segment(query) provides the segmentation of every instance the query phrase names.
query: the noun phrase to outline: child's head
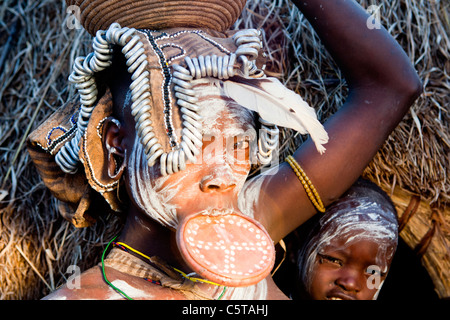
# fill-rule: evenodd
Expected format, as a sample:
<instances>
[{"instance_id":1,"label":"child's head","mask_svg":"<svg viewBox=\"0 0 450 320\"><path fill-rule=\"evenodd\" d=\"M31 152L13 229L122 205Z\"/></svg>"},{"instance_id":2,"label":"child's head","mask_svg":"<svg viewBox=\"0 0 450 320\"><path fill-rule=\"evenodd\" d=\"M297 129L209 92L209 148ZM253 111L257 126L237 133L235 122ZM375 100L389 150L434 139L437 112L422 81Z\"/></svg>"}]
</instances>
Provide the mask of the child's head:
<instances>
[{"instance_id":1,"label":"child's head","mask_svg":"<svg viewBox=\"0 0 450 320\"><path fill-rule=\"evenodd\" d=\"M300 274L300 280L303 288L310 298L318 300L329 299L355 299L362 300L375 299L387 274L397 246L397 224L395 208L387 195L373 183L359 179L341 198L328 208L327 212L322 216L299 252L298 263Z\"/></svg>"}]
</instances>

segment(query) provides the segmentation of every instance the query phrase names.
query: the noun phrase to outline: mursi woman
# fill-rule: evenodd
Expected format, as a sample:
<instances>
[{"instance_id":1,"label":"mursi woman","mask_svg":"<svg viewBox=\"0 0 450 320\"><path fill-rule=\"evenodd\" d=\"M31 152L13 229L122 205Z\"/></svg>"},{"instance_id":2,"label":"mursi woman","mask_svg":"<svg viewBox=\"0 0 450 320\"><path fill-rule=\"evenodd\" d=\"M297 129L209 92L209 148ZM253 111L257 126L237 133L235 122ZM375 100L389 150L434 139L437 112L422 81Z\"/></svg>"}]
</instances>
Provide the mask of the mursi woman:
<instances>
[{"instance_id":1,"label":"mursi woman","mask_svg":"<svg viewBox=\"0 0 450 320\"><path fill-rule=\"evenodd\" d=\"M77 1L81 9L83 26L94 36L93 54L76 60L70 79L80 92L81 108L67 105L29 137L29 150L45 183L61 201L61 212L81 227L94 216L99 193L113 210L124 212L126 219L124 230L109 244L113 249L102 257L100 265L81 274L81 288L60 287L46 299L287 299L270 278L275 256L273 244L340 197L357 179L421 92L421 84L407 56L385 29L368 29L367 23L369 16L354 0L311 0L293 1L309 21L344 74L349 90L346 102L322 127L309 106L275 79L264 76L260 61L262 45L257 30L228 31L246 2L229 0L218 3L165 1L167 5L128 1ZM277 145L277 125L289 127L311 136L288 160L251 179L247 179L252 162L268 164Z\"/></svg>"}]
</instances>

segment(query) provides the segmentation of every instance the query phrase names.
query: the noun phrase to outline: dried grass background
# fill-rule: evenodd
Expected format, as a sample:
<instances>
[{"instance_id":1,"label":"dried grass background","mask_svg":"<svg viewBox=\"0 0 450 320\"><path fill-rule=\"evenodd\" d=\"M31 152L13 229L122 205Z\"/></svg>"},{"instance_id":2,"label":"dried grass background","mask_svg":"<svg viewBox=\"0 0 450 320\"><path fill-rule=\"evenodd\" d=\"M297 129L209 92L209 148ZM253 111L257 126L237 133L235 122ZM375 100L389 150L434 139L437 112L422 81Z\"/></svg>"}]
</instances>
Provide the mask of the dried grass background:
<instances>
[{"instance_id":1,"label":"dried grass background","mask_svg":"<svg viewBox=\"0 0 450 320\"><path fill-rule=\"evenodd\" d=\"M39 178L24 147L26 135L69 98L75 96L75 90L67 81L74 58L89 51L90 37L82 30L67 28L68 17L63 0L31 1L3 0L0 7L0 299L39 299L63 283L70 274L66 272L69 265L77 265L83 270L97 263L103 246L121 229L120 220L111 216L104 218L91 228L76 229L60 217L54 200ZM371 1L359 0L363 6L380 5L381 22L406 51L424 83L424 92L366 170L366 176L391 189L396 185L406 190L419 194L430 204L440 208L447 207L450 202L449 165L450 161L449 106L450 78L449 1L415 0ZM268 70L281 77L289 87L299 92L318 112L323 121L345 101L347 90L346 85L334 63L305 19L287 0L270 1L251 0L238 23L239 27L263 27L269 47L268 54L273 60L268 65ZM285 140L283 152L288 152L301 143L303 138L286 129L283 133Z\"/></svg>"}]
</instances>

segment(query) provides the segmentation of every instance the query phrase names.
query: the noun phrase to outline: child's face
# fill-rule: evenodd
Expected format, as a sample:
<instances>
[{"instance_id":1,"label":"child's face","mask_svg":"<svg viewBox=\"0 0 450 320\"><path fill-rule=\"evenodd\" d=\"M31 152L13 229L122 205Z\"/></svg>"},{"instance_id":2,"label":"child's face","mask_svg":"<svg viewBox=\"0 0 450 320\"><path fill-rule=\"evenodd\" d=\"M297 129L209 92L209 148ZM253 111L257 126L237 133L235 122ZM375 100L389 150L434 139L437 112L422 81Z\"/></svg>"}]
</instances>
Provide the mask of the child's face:
<instances>
[{"instance_id":1,"label":"child's face","mask_svg":"<svg viewBox=\"0 0 450 320\"><path fill-rule=\"evenodd\" d=\"M312 278L311 285L309 291L311 298L315 300L347 300L351 299L362 300L371 300L375 298L387 274L392 258L392 251L395 250L395 244L379 244L380 240L375 241L368 238L359 239L346 245L347 237L337 237L333 243L319 250L311 276ZM387 247L387 250L380 250L382 246ZM379 272L374 274L374 269ZM355 235L359 230L355 230Z\"/></svg>"}]
</instances>

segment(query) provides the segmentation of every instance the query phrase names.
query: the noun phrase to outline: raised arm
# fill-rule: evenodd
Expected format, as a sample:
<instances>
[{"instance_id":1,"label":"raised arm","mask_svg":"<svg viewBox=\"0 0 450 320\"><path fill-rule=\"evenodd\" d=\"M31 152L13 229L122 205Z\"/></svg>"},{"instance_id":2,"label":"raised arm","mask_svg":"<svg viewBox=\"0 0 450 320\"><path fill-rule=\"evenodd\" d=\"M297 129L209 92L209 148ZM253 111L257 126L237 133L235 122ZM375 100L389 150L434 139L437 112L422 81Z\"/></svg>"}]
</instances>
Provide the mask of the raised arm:
<instances>
[{"instance_id":1,"label":"raised arm","mask_svg":"<svg viewBox=\"0 0 450 320\"><path fill-rule=\"evenodd\" d=\"M349 93L345 103L324 125L329 135L329 142L325 145L326 151L322 156L317 152L312 141L308 140L295 152L294 157L304 170L316 188L326 206L338 198L360 175L387 138L401 120L421 91L421 83L406 54L384 28L378 29L368 29L367 24L369 16L362 7L352 0L293 0L294 4L298 6L315 30L345 76L349 87ZM307 197L305 192L293 171L287 163L283 163L277 175L265 178L262 189L262 193L256 208L256 215L269 231L276 242L312 216L316 211Z\"/></svg>"}]
</instances>

